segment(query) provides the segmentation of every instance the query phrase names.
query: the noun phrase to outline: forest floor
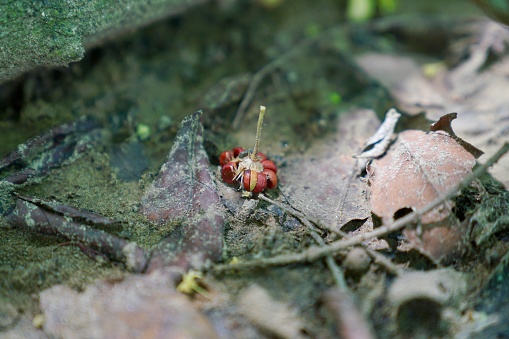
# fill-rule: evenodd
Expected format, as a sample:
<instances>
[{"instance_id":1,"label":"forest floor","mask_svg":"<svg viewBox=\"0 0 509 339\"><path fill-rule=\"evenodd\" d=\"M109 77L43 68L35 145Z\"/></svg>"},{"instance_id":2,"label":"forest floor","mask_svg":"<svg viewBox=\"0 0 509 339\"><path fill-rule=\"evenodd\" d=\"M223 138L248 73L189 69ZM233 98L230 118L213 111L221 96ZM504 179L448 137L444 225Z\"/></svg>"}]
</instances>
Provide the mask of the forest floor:
<instances>
[{"instance_id":1,"label":"forest floor","mask_svg":"<svg viewBox=\"0 0 509 339\"><path fill-rule=\"evenodd\" d=\"M357 24L341 23L344 16L335 1L284 1L276 7L264 7L262 1L204 4L89 50L83 60L63 69L35 71L0 87L0 155L19 150L0 162L0 238L0 336L33 338L58 337L135 337L162 334L167 337L319 337L482 337L509 334L505 320L509 315L509 191L509 155L502 158L483 173L470 174L491 159L509 139L509 56L504 49L509 33L483 16L433 14L401 7L402 13ZM267 107L259 149L278 165L278 186L252 199L244 199L239 189L221 181L219 158L222 152L236 147L253 148L260 105ZM128 252L134 247L139 255L133 264ZM385 118L383 135L372 140ZM84 234L67 235L74 226ZM465 183L460 195L450 190ZM392 107L402 114L387 114Z\"/></svg>"}]
</instances>

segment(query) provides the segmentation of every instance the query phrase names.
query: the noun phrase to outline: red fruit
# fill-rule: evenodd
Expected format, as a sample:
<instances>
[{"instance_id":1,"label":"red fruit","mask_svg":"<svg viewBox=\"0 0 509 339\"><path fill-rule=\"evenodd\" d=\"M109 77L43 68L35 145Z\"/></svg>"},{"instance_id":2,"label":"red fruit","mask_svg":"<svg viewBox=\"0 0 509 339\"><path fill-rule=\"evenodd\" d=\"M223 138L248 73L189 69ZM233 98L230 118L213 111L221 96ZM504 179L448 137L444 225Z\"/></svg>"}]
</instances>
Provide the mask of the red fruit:
<instances>
[{"instance_id":1,"label":"red fruit","mask_svg":"<svg viewBox=\"0 0 509 339\"><path fill-rule=\"evenodd\" d=\"M245 151L245 149L241 147L237 147L233 148L232 152L234 157L238 157L240 154L241 153Z\"/></svg>"},{"instance_id":2,"label":"red fruit","mask_svg":"<svg viewBox=\"0 0 509 339\"><path fill-rule=\"evenodd\" d=\"M245 149L241 147L236 147L231 150L225 151L220 155L219 160L219 162L221 166L223 166L234 159L238 157L240 154L241 153L245 151Z\"/></svg>"},{"instance_id":3,"label":"red fruit","mask_svg":"<svg viewBox=\"0 0 509 339\"><path fill-rule=\"evenodd\" d=\"M259 193L263 191L267 188L267 178L265 174L257 172L257 183L255 187L252 191L254 193Z\"/></svg>"},{"instance_id":4,"label":"red fruit","mask_svg":"<svg viewBox=\"0 0 509 339\"><path fill-rule=\"evenodd\" d=\"M226 164L221 168L221 176L223 181L228 184L233 184L234 180L235 174L237 167L236 163L230 162Z\"/></svg>"},{"instance_id":5,"label":"red fruit","mask_svg":"<svg viewBox=\"0 0 509 339\"><path fill-rule=\"evenodd\" d=\"M244 190L254 193L259 193L263 191L267 186L267 179L265 174L252 170L244 170L243 182Z\"/></svg>"},{"instance_id":6,"label":"red fruit","mask_svg":"<svg viewBox=\"0 0 509 339\"><path fill-rule=\"evenodd\" d=\"M228 151L224 151L220 156L219 161L220 165L223 166L230 162L234 157L233 152L234 151L229 150Z\"/></svg>"},{"instance_id":7,"label":"red fruit","mask_svg":"<svg viewBox=\"0 0 509 339\"><path fill-rule=\"evenodd\" d=\"M277 185L277 177L275 172L269 169L265 169L261 172L266 176L267 182L267 184L266 185L268 189L272 189L276 187Z\"/></svg>"},{"instance_id":8,"label":"red fruit","mask_svg":"<svg viewBox=\"0 0 509 339\"><path fill-rule=\"evenodd\" d=\"M267 160L262 160L261 163L263 165L264 169L267 169L273 171L275 173L277 173L277 167L275 163L273 161L266 159Z\"/></svg>"},{"instance_id":9,"label":"red fruit","mask_svg":"<svg viewBox=\"0 0 509 339\"><path fill-rule=\"evenodd\" d=\"M243 174L242 182L244 190L249 191L251 191L250 187L251 183L251 170L245 170ZM256 179L253 180L254 186L256 185Z\"/></svg>"}]
</instances>

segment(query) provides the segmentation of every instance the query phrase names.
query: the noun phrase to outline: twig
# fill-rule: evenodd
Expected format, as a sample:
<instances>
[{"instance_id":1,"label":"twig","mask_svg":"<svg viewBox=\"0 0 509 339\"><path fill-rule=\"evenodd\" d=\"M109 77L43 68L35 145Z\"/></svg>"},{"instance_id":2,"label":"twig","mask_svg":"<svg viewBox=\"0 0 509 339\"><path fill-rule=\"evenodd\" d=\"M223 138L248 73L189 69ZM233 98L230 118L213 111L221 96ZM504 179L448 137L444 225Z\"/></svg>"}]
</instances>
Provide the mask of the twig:
<instances>
[{"instance_id":1,"label":"twig","mask_svg":"<svg viewBox=\"0 0 509 339\"><path fill-rule=\"evenodd\" d=\"M449 199L456 195L457 192L469 186L472 181L478 177L494 164L505 154L509 151L509 143L505 143L486 163L480 166L474 171L460 182L447 191L443 196L428 204L420 210L408 214L389 225L383 225L376 229L370 232L362 234L354 238L343 239L327 245L321 246L313 246L302 252L249 261L241 262L234 264L213 266L212 270L216 273L232 270L252 269L262 267L285 265L300 262L311 262L325 257L352 246L359 245L365 241L373 238L383 236L401 229L419 219L422 215L439 206Z\"/></svg>"},{"instance_id":2,"label":"twig","mask_svg":"<svg viewBox=\"0 0 509 339\"><path fill-rule=\"evenodd\" d=\"M345 292L349 292L346 282L343 270L338 266L333 257L332 254L326 256L326 263L331 273L337 287L341 290ZM310 233L315 241L320 246L325 246L325 243L322 237L316 232L315 228L310 221L304 218L299 218L303 224L307 226Z\"/></svg>"},{"instance_id":3,"label":"twig","mask_svg":"<svg viewBox=\"0 0 509 339\"><path fill-rule=\"evenodd\" d=\"M255 144L253 149L253 153L251 155L251 159L254 161L258 161L258 150L261 137L261 133L263 125L263 121L266 110L266 106L260 106L259 118L258 120L256 136L255 140Z\"/></svg>"},{"instance_id":4,"label":"twig","mask_svg":"<svg viewBox=\"0 0 509 339\"><path fill-rule=\"evenodd\" d=\"M339 236L343 238L348 238L348 234L340 230L333 229L333 228L318 221L308 217L302 213L290 208L271 199L260 193L259 198L272 204L280 208L288 214L293 216L297 218L303 222L308 221L314 224L320 228L330 231ZM361 244L378 265L383 266L387 271L393 275L397 275L401 274L401 269L394 264L387 258L383 255L369 248L365 244ZM337 283L340 279L335 278ZM330 272L333 272L332 268Z\"/></svg>"},{"instance_id":5,"label":"twig","mask_svg":"<svg viewBox=\"0 0 509 339\"><path fill-rule=\"evenodd\" d=\"M287 213L297 218L307 227L309 232L311 236L319 246L324 246L325 243L322 237L318 234L316 229L308 218L303 214L297 211L293 211L289 208L276 202L260 193L259 198L277 206ZM344 292L348 292L348 287L345 279L343 270L339 267L332 256L331 254L326 257L326 263L331 273L337 287Z\"/></svg>"},{"instance_id":6,"label":"twig","mask_svg":"<svg viewBox=\"0 0 509 339\"><path fill-rule=\"evenodd\" d=\"M348 286L347 286L343 270L337 264L331 254L326 257L326 263L329 269L330 270L335 283L338 288L339 289L344 292L349 292Z\"/></svg>"},{"instance_id":7,"label":"twig","mask_svg":"<svg viewBox=\"0 0 509 339\"><path fill-rule=\"evenodd\" d=\"M374 263L378 265L383 267L387 272L395 276L397 276L401 275L404 271L404 270L396 265L388 258L384 255L366 246L364 246L364 248L374 261Z\"/></svg>"},{"instance_id":8,"label":"twig","mask_svg":"<svg viewBox=\"0 0 509 339\"><path fill-rule=\"evenodd\" d=\"M259 198L274 205L278 207L287 213L299 219L305 219L317 226L319 228L330 232L342 237L344 237L345 233L337 230L323 223L317 219L307 216L293 208L291 209L284 205L273 200L262 194L259 194Z\"/></svg>"}]
</instances>

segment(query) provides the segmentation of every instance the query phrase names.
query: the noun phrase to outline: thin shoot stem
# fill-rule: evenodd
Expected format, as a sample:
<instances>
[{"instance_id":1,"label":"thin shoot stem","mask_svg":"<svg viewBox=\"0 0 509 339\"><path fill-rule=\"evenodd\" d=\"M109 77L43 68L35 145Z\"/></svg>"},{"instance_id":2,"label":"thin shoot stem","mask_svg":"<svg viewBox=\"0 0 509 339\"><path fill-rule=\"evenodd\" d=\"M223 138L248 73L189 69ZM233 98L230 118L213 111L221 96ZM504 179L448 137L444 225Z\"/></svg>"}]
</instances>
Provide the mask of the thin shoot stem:
<instances>
[{"instance_id":1,"label":"thin shoot stem","mask_svg":"<svg viewBox=\"0 0 509 339\"><path fill-rule=\"evenodd\" d=\"M266 107L264 106L260 106L260 110L258 122L257 126L257 130L254 148L252 154L251 153L251 158L254 162L258 160L257 154L258 154L259 143L260 141L262 128L264 116L265 115Z\"/></svg>"}]
</instances>

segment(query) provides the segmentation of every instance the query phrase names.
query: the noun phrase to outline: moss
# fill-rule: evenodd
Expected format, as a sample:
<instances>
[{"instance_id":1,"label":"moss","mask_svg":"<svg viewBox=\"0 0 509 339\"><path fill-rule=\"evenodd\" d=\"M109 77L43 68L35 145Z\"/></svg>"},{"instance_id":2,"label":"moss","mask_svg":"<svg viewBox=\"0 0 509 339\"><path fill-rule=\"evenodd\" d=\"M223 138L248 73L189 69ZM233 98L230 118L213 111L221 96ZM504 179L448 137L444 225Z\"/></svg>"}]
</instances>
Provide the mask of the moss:
<instances>
[{"instance_id":1,"label":"moss","mask_svg":"<svg viewBox=\"0 0 509 339\"><path fill-rule=\"evenodd\" d=\"M120 2L100 1L102 0L88 1L59 0L53 1L23 1L0 2L0 26L2 30L0 34L0 83L15 77L23 72L41 66L51 67L66 66L70 63L82 59L84 55L86 46L95 45L106 38L151 22L155 20L181 11L185 8L205 1L201 0L188 1L184 0L161 0L148 2L140 0L125 0Z\"/></svg>"}]
</instances>

